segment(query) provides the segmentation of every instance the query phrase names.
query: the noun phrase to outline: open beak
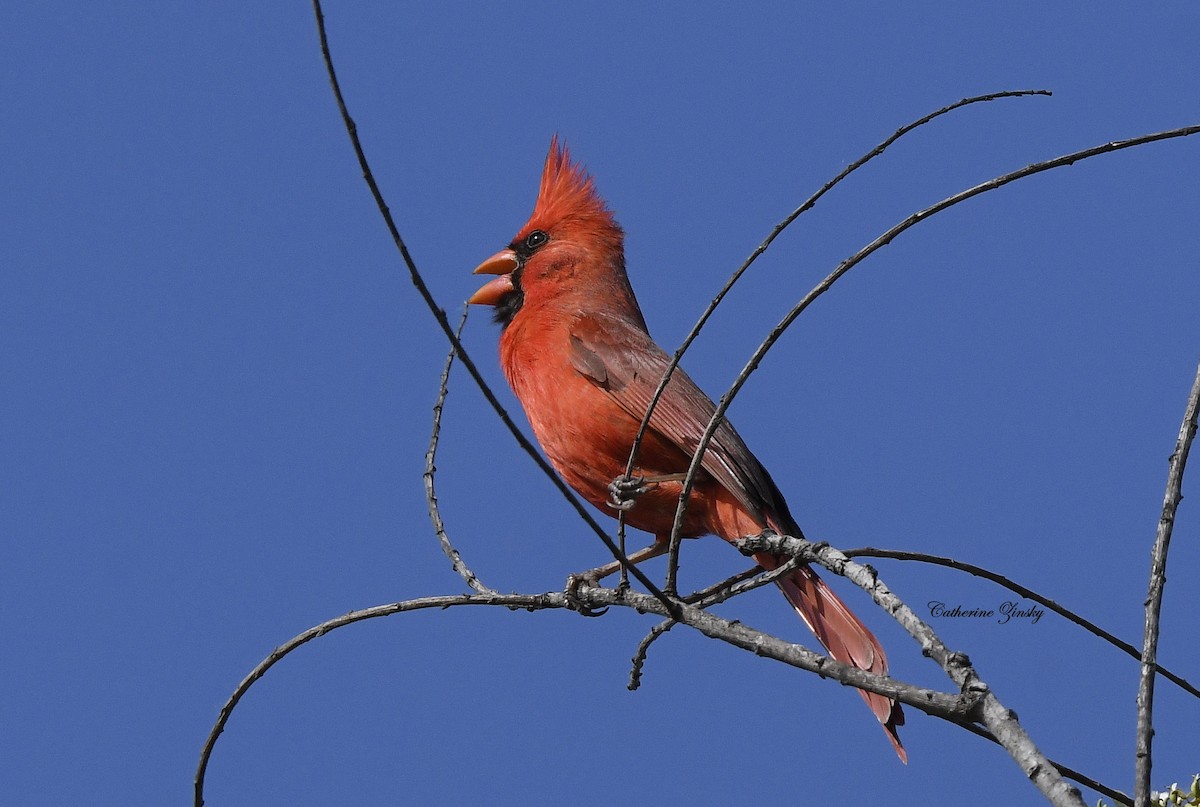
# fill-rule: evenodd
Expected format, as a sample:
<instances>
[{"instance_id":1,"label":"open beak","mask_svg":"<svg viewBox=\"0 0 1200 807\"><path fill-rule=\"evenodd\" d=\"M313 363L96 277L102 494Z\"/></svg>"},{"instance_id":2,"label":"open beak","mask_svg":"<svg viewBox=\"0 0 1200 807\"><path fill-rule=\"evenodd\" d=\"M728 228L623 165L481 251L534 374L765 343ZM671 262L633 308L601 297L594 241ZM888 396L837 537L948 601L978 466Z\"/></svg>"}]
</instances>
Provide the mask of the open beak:
<instances>
[{"instance_id":1,"label":"open beak","mask_svg":"<svg viewBox=\"0 0 1200 807\"><path fill-rule=\"evenodd\" d=\"M496 305L501 298L513 291L512 274L519 264L516 254L510 249L504 249L490 257L478 266L473 273L497 275L498 276L481 287L466 301L471 304Z\"/></svg>"}]
</instances>

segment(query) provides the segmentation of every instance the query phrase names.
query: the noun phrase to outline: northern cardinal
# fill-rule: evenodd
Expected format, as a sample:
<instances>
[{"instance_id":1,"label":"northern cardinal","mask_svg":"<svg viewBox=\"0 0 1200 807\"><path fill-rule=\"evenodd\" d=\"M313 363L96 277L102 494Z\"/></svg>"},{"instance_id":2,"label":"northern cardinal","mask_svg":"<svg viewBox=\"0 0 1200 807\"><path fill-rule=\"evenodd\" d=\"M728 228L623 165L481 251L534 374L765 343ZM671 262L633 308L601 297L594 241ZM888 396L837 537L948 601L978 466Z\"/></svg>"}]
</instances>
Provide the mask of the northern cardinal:
<instances>
[{"instance_id":1,"label":"northern cardinal","mask_svg":"<svg viewBox=\"0 0 1200 807\"><path fill-rule=\"evenodd\" d=\"M625 271L622 231L585 170L571 161L567 149L554 137L546 160L534 212L509 246L484 261L474 272L498 276L476 291L468 302L495 306L495 319L504 327L498 345L503 372L519 400L548 459L564 480L592 505L612 515L610 483L624 476L632 441L670 357L652 340ZM723 420L706 452L680 532L686 538L714 534L730 541L768 529L795 537L802 535L775 483L729 422ZM635 475L646 481L626 515L627 524L655 535L655 544L631 556L636 562L666 551L685 472L715 407L687 374L677 368L652 416L638 454ZM887 674L887 658L878 640L808 565L776 581L783 594L834 659L877 674ZM902 762L908 760L896 729L904 720L900 704L884 696L859 690L886 732ZM782 557L761 553L754 560L768 571L783 563Z\"/></svg>"}]
</instances>

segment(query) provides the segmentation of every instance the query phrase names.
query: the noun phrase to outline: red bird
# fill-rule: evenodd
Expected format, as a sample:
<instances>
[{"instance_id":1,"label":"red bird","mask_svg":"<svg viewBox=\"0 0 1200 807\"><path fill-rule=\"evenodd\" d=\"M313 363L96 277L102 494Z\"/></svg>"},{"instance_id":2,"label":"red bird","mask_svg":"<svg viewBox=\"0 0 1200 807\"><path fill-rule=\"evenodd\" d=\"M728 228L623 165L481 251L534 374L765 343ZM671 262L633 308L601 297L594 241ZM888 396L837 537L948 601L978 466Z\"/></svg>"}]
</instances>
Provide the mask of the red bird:
<instances>
[{"instance_id":1,"label":"red bird","mask_svg":"<svg viewBox=\"0 0 1200 807\"><path fill-rule=\"evenodd\" d=\"M623 233L589 176L554 138L547 157L533 214L508 247L484 261L474 272L498 275L470 297L470 302L495 306L495 318L503 327L499 345L501 366L550 462L569 485L594 506L611 514L610 482L624 475L631 444L670 357L652 340L624 268ZM769 529L792 536L802 535L775 483L729 422L723 420L707 450L681 527L684 538L713 534L731 541ZM639 561L666 552L684 473L715 408L713 403L681 369L676 369L650 420L633 472L650 483L626 514L627 524L655 535L656 543L632 557ZM833 658L879 675L888 673L886 654L876 638L809 566L802 566L776 584ZM904 720L900 704L884 696L859 690L903 761L908 761L896 730ZM763 569L775 569L785 559L761 552L754 558Z\"/></svg>"}]
</instances>

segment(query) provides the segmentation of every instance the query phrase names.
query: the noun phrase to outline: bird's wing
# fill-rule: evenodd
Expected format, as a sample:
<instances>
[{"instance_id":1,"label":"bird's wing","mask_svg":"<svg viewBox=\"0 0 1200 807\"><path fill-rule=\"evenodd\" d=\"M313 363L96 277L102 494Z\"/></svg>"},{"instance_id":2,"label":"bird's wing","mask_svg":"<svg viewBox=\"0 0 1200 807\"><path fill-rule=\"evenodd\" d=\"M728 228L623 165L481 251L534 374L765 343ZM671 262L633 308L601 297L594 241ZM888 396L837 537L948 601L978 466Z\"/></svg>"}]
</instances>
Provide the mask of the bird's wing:
<instances>
[{"instance_id":1,"label":"bird's wing","mask_svg":"<svg viewBox=\"0 0 1200 807\"><path fill-rule=\"evenodd\" d=\"M644 417L654 391L670 361L669 356L641 329L614 315L586 314L574 320L570 329L570 358L576 370L609 395L638 422ZM745 509L765 526L768 516L791 520L781 495L766 471L728 421L722 418L702 461L702 467L733 495ZM694 453L716 406L681 368L676 368L651 417L649 428L676 445L689 457Z\"/></svg>"}]
</instances>

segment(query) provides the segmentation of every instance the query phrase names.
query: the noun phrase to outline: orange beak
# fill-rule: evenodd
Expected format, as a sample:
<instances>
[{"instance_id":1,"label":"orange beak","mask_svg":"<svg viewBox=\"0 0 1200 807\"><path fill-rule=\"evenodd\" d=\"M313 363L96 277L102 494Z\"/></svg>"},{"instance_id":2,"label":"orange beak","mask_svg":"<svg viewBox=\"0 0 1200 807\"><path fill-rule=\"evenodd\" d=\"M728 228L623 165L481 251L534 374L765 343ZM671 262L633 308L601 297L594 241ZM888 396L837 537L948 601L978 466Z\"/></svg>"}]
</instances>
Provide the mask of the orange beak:
<instances>
[{"instance_id":1,"label":"orange beak","mask_svg":"<svg viewBox=\"0 0 1200 807\"><path fill-rule=\"evenodd\" d=\"M470 304L496 305L501 298L514 290L512 279L512 274L519 264L516 254L510 249L504 249L487 259L474 270L473 274L489 274L498 276L477 290L467 301Z\"/></svg>"}]
</instances>

